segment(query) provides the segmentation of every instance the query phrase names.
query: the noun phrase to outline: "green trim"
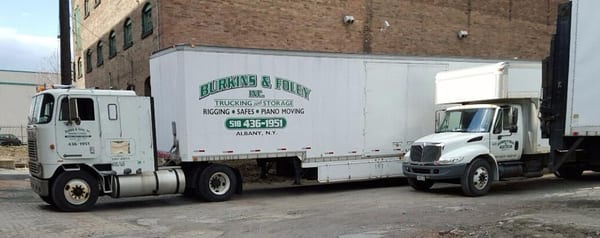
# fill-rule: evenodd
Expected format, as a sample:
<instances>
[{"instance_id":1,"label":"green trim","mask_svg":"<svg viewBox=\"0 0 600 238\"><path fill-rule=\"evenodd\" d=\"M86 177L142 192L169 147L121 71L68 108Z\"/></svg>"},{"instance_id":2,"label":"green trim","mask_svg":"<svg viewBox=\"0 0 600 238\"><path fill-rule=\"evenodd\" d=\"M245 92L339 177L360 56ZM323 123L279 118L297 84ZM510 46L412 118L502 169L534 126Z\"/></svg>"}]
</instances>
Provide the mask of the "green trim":
<instances>
[{"instance_id":1,"label":"green trim","mask_svg":"<svg viewBox=\"0 0 600 238\"><path fill-rule=\"evenodd\" d=\"M0 81L0 85L9 85L26 86L41 86L42 84L29 83L23 82L6 82Z\"/></svg>"}]
</instances>

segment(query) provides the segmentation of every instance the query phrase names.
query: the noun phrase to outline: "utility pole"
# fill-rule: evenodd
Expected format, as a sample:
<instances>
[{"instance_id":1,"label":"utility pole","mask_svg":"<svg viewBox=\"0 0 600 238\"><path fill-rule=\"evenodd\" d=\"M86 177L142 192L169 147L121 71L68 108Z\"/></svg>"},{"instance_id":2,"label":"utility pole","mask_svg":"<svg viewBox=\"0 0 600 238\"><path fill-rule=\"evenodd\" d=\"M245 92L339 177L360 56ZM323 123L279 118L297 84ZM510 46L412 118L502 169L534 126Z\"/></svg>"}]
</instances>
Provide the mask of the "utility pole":
<instances>
[{"instance_id":1,"label":"utility pole","mask_svg":"<svg viewBox=\"0 0 600 238\"><path fill-rule=\"evenodd\" d=\"M60 35L60 52L61 60L60 58L61 80L61 85L71 85L72 81L71 74L71 61L70 26L70 17L69 0L59 0L59 13Z\"/></svg>"}]
</instances>

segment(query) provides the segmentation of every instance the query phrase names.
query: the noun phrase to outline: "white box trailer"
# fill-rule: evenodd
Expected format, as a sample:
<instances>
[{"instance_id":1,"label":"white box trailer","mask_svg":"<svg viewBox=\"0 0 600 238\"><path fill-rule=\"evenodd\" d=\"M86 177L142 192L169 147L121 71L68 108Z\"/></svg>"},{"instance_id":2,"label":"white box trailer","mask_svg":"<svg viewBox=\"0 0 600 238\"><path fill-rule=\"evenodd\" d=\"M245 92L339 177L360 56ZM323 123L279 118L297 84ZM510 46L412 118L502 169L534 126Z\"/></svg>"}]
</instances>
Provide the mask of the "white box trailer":
<instances>
[{"instance_id":1,"label":"white box trailer","mask_svg":"<svg viewBox=\"0 0 600 238\"><path fill-rule=\"evenodd\" d=\"M434 123L426 123L434 117L435 106L433 100L434 75L439 71L481 64L486 61L473 60L328 54L200 47L178 47L157 53L150 59L152 94L155 100L158 150L167 151L172 147L171 122L176 123L182 161L210 161L296 157L300 159L302 168L318 168L318 182L326 182L402 176L401 156L417 138L433 131Z\"/></svg>"},{"instance_id":2,"label":"white box trailer","mask_svg":"<svg viewBox=\"0 0 600 238\"><path fill-rule=\"evenodd\" d=\"M434 128L434 77L437 72L489 63L484 60L335 54L206 47L177 46L155 53L150 60L152 97L138 97L132 91L84 89L54 89L41 92L33 97L30 123L28 127L31 182L32 189L45 201L65 211L78 211L90 209L100 195L109 195L114 198L175 193L197 196L208 201L225 201L241 190L242 172L235 167L242 161L256 162L263 176L273 168L278 175L291 176L295 181L338 182L403 176L402 156L418 137L432 132Z\"/></svg>"},{"instance_id":3,"label":"white box trailer","mask_svg":"<svg viewBox=\"0 0 600 238\"><path fill-rule=\"evenodd\" d=\"M600 153L600 109L597 105L597 93L600 88L600 82L597 77L600 73L600 54L600 34L597 30L596 24L600 21L600 1L590 0L575 0L559 5L556 26L556 31L552 39L550 54L545 60L545 68L543 80L543 101L541 114L544 136L550 139L552 162L552 168L559 177L568 178L579 178L585 170L600 171L600 161L597 157Z\"/></svg>"}]
</instances>

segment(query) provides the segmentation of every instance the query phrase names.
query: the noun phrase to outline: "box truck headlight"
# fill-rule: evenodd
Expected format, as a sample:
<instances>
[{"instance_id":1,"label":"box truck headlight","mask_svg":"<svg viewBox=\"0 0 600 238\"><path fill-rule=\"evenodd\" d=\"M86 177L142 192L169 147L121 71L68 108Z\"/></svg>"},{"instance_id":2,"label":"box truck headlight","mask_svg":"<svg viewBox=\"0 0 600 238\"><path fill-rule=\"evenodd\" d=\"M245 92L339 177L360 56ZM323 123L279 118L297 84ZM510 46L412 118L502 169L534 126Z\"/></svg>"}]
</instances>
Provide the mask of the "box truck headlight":
<instances>
[{"instance_id":1,"label":"box truck headlight","mask_svg":"<svg viewBox=\"0 0 600 238\"><path fill-rule=\"evenodd\" d=\"M457 156L455 157L448 157L442 158L439 160L434 162L434 164L439 165L450 164L454 164L459 162L463 160L464 158L464 156Z\"/></svg>"}]
</instances>

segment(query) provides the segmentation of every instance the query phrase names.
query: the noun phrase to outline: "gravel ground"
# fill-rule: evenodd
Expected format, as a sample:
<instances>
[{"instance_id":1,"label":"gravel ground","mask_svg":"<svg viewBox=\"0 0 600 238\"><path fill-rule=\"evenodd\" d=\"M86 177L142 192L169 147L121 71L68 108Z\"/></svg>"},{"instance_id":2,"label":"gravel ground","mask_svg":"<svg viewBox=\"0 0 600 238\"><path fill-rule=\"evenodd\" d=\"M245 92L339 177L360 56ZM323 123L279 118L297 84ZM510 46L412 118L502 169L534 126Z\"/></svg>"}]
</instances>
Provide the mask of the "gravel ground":
<instances>
[{"instance_id":1,"label":"gravel ground","mask_svg":"<svg viewBox=\"0 0 600 238\"><path fill-rule=\"evenodd\" d=\"M536 179L496 183L488 195L475 198L462 196L460 186L454 185L436 184L430 192L416 192L402 180L386 180L370 182L307 186L290 186L290 181L249 184L243 195L234 197L230 202L208 203L178 195L116 199L102 197L92 211L79 213L61 213L48 206L30 190L28 179L8 179L0 177L0 237L241 237L329 237L352 238L409 237L600 237L600 173L587 173L582 180L570 181L556 178L551 175Z\"/></svg>"}]
</instances>

